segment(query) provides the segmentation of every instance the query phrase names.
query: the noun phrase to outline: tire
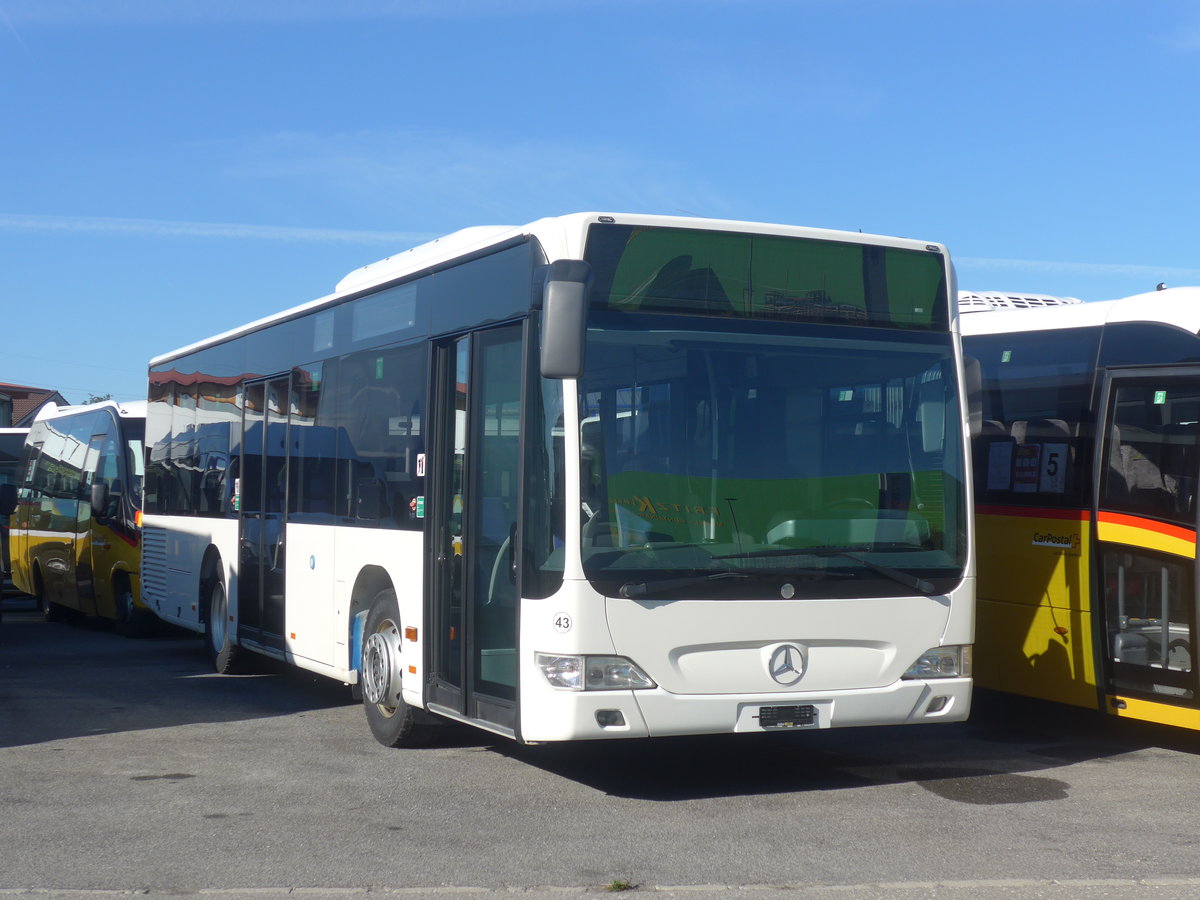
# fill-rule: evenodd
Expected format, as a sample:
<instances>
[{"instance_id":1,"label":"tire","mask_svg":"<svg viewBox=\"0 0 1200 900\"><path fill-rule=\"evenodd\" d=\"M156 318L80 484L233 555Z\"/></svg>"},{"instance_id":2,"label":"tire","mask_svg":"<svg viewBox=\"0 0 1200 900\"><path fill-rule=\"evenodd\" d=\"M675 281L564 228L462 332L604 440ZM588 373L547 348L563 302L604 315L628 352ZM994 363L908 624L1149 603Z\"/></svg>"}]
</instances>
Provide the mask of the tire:
<instances>
[{"instance_id":1,"label":"tire","mask_svg":"<svg viewBox=\"0 0 1200 900\"><path fill-rule=\"evenodd\" d=\"M201 583L201 605L206 612L204 638L206 649L215 671L219 674L231 674L238 670L239 647L234 643L230 628L229 604L222 568L218 559L213 565L208 575Z\"/></svg>"},{"instance_id":2,"label":"tire","mask_svg":"<svg viewBox=\"0 0 1200 900\"><path fill-rule=\"evenodd\" d=\"M363 636L363 645L359 672L363 706L370 729L378 742L387 747L417 746L427 740L432 726L421 720L418 712L404 702L401 695L402 669L400 654L402 632L395 591L388 589L376 595L369 609Z\"/></svg>"},{"instance_id":3,"label":"tire","mask_svg":"<svg viewBox=\"0 0 1200 900\"><path fill-rule=\"evenodd\" d=\"M40 569L35 568L33 576L34 590L38 608L46 622L59 622L64 620L65 616L63 607L47 598Z\"/></svg>"},{"instance_id":4,"label":"tire","mask_svg":"<svg viewBox=\"0 0 1200 900\"><path fill-rule=\"evenodd\" d=\"M131 586L127 578L121 577L114 587L114 598L116 606L116 622L115 629L118 634L130 638L145 638L150 636L154 629L154 621L145 611L137 609L134 602Z\"/></svg>"}]
</instances>

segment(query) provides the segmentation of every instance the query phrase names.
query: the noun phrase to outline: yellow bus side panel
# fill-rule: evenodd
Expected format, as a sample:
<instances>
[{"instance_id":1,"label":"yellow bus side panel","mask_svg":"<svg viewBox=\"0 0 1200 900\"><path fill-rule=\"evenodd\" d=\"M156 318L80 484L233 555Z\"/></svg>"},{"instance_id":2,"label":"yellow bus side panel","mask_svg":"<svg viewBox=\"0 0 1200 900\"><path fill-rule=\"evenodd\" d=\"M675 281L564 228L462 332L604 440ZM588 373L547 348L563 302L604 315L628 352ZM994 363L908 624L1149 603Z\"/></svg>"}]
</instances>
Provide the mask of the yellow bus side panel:
<instances>
[{"instance_id":1,"label":"yellow bus side panel","mask_svg":"<svg viewBox=\"0 0 1200 900\"><path fill-rule=\"evenodd\" d=\"M1139 699L1109 695L1108 700L1108 712L1119 717L1196 730L1200 730L1200 709L1191 708ZM1113 701L1120 701L1115 706Z\"/></svg>"},{"instance_id":2,"label":"yellow bus side panel","mask_svg":"<svg viewBox=\"0 0 1200 900\"><path fill-rule=\"evenodd\" d=\"M1082 513L999 508L977 514L978 597L975 654L975 682L982 687L1091 708L1098 707L1092 628L1088 549L1091 525Z\"/></svg>"}]
</instances>

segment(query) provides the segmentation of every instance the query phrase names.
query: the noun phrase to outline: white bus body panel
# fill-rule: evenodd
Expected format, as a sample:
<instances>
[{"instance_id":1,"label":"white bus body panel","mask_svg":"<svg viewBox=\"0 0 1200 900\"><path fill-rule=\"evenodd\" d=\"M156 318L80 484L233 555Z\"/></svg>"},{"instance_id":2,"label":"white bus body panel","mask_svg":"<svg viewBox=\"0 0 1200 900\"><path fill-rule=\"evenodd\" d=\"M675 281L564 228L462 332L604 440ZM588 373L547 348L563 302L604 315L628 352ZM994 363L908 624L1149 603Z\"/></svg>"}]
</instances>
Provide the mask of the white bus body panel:
<instances>
[{"instance_id":1,"label":"white bus body panel","mask_svg":"<svg viewBox=\"0 0 1200 900\"><path fill-rule=\"evenodd\" d=\"M396 589L402 624L423 630L422 533L288 523L286 547L285 657L296 666L350 683L356 681L357 659L353 659L354 611L351 607L354 587L364 567L382 568ZM230 607L232 633L236 636L238 583L234 565L238 548L238 520L151 516L144 521L145 556L150 582L145 590L147 605L163 620L199 633L205 630L199 588L204 555L211 545L221 557ZM402 651L404 667L415 666L417 671L406 680L406 701L420 707L424 703L419 688L424 676L419 643L404 641Z\"/></svg>"},{"instance_id":2,"label":"white bus body panel","mask_svg":"<svg viewBox=\"0 0 1200 900\"><path fill-rule=\"evenodd\" d=\"M327 526L288 524L286 528L286 582L285 631L288 649L297 656L329 665L334 665L336 645L343 646L342 661L346 659L344 650L348 627L336 628L337 623L344 626L347 612L342 602L334 603L336 566L335 539L336 531Z\"/></svg>"},{"instance_id":3,"label":"white bus body panel","mask_svg":"<svg viewBox=\"0 0 1200 900\"><path fill-rule=\"evenodd\" d=\"M971 678L906 680L901 677L922 653L939 644L971 644L972 616L951 614L951 599L944 596L838 600L724 601L672 601L601 599L586 582L569 582L553 599L524 601L522 623L521 699L521 738L529 742L581 739L762 731L756 716L761 706L812 705L817 712L811 728L966 720L970 710ZM534 662L537 654L614 654L629 657L658 683L657 689L633 691L567 691L551 687ZM795 644L805 655L804 674L794 685L780 685L769 676L770 654L782 644ZM598 710L620 710L625 726L599 726L595 717ZM947 698L934 712L927 709L934 697ZM969 592L973 586L967 578L954 593ZM570 617L571 631L562 631L563 613Z\"/></svg>"},{"instance_id":4,"label":"white bus body panel","mask_svg":"<svg viewBox=\"0 0 1200 900\"><path fill-rule=\"evenodd\" d=\"M204 554L209 546L214 546L223 560L227 594L235 597L236 577L228 562L237 558L237 520L146 515L143 521L143 553L142 578L144 602L158 617L170 623L193 631L202 632L204 628L200 608L199 585Z\"/></svg>"}]
</instances>

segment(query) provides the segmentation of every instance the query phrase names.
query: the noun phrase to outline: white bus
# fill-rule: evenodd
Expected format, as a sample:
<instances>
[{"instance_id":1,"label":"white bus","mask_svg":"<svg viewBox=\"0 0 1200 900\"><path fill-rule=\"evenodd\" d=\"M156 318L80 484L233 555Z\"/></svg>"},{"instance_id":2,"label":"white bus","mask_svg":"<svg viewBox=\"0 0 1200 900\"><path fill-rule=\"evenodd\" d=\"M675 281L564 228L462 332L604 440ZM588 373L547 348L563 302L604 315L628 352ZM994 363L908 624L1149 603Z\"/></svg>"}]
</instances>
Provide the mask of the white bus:
<instances>
[{"instance_id":1,"label":"white bus","mask_svg":"<svg viewBox=\"0 0 1200 900\"><path fill-rule=\"evenodd\" d=\"M516 227L467 229L354 271L329 296L151 360L143 590L148 604L168 622L203 632L216 669L229 672L249 650L358 686L375 738L393 747L420 738L440 716L526 742L957 721L969 714L973 597L967 446L951 265L940 244L785 226L637 215L576 214Z\"/></svg>"}]
</instances>

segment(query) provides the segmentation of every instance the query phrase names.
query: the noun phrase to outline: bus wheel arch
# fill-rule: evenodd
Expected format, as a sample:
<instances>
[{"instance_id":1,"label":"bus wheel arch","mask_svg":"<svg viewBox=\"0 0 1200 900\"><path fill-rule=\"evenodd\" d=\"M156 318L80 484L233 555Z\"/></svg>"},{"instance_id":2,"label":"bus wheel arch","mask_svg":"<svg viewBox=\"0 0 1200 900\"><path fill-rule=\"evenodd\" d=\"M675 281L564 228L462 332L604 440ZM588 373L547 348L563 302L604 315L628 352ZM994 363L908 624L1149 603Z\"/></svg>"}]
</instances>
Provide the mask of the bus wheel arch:
<instances>
[{"instance_id":1,"label":"bus wheel arch","mask_svg":"<svg viewBox=\"0 0 1200 900\"><path fill-rule=\"evenodd\" d=\"M230 674L236 670L239 650L230 627L231 622L230 607L223 564L218 551L210 547L206 554L202 565L199 589L199 610L204 622L204 638L206 650L217 674Z\"/></svg>"},{"instance_id":2,"label":"bus wheel arch","mask_svg":"<svg viewBox=\"0 0 1200 900\"><path fill-rule=\"evenodd\" d=\"M348 664L351 669L359 673L359 677L351 686L352 697L357 701L362 701L361 655L365 631L365 621L374 600L378 594L393 587L390 577L382 567L367 565L358 573L351 595L348 622L347 644L350 649Z\"/></svg>"}]
</instances>

